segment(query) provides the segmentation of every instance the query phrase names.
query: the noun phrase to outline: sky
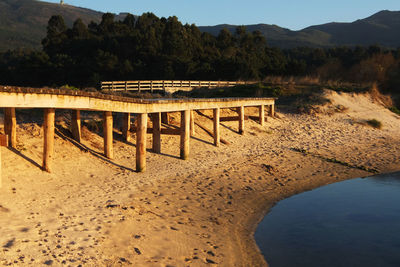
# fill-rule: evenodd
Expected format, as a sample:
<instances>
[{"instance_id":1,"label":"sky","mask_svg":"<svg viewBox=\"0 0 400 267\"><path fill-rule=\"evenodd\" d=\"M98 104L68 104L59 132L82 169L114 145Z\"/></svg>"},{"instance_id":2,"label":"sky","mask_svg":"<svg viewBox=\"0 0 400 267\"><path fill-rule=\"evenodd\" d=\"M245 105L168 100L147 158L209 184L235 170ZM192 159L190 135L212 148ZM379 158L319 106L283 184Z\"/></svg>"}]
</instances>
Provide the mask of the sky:
<instances>
[{"instance_id":1,"label":"sky","mask_svg":"<svg viewBox=\"0 0 400 267\"><path fill-rule=\"evenodd\" d=\"M400 11L400 0L140 0L142 1L133 0L64 0L65 3L76 6L89 8L97 11L117 13L126 12L136 15L140 15L145 12L151 12L160 17L167 17L175 15L181 22L190 24L194 23L198 26L208 26L220 24L227 24L242 25L263 23L268 24L273 24L294 30L299 30L309 26L331 22L350 22L367 17L379 11L384 10ZM48 0L45 2L50 2L59 3L59 0Z\"/></svg>"}]
</instances>

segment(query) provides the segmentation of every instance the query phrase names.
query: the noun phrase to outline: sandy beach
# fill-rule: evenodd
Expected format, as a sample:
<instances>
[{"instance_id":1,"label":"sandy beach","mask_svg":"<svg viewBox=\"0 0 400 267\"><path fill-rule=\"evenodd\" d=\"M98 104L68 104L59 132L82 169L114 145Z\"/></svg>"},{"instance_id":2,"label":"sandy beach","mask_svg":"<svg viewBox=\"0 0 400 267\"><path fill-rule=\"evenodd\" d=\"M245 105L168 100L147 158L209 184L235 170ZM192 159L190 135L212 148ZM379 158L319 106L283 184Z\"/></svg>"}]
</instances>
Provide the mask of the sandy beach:
<instances>
[{"instance_id":1,"label":"sandy beach","mask_svg":"<svg viewBox=\"0 0 400 267\"><path fill-rule=\"evenodd\" d=\"M191 138L190 160L179 160L179 136L162 135L162 154L147 152L147 172L135 173L135 134L132 132L132 143L124 143L116 128L113 160L106 159L101 155L103 147L102 137L84 127L82 146L74 145L61 129L68 128L69 114L65 112L56 112L56 119L60 134L56 134L53 173L47 173L40 170L43 142L43 132L40 121L28 121L23 113L18 113L18 150L1 149L3 185L0 189L0 264L14 266L28 265L81 266L266 266L267 262L257 248L253 236L257 224L276 202L289 196L327 184L351 178L368 176L400 170L400 118L369 96L325 91L331 103L320 108L321 112L313 115L288 113L278 108L276 118L269 118L263 127L251 119L246 120L244 136L237 133L237 122L222 122L221 137L229 143L217 147L213 146L213 139L197 125L195 136ZM202 111L204 115L196 114L196 123L212 130L211 111ZM382 121L382 129L375 129L364 122L370 119ZM179 114L172 114L171 125L179 125ZM245 115L258 115L258 109L248 108ZM234 112L224 110L220 116L234 116ZM151 143L151 135L148 135L148 148Z\"/></svg>"}]
</instances>

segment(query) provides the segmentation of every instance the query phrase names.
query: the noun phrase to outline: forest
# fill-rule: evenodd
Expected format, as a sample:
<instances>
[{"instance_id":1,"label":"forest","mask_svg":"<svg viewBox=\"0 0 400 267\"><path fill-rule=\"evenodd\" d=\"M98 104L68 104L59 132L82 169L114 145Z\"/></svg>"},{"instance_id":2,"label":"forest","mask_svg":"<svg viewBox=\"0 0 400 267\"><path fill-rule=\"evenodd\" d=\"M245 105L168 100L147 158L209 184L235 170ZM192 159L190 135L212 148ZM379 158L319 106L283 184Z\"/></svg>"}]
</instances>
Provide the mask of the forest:
<instances>
[{"instance_id":1,"label":"forest","mask_svg":"<svg viewBox=\"0 0 400 267\"><path fill-rule=\"evenodd\" d=\"M149 12L137 17L129 14L121 21L116 20L113 14L105 13L100 23L91 22L87 25L79 19L74 22L72 26L68 27L61 16L52 16L48 22L47 35L42 41L42 51L12 50L0 54L0 84L9 85L39 87L43 86L56 87L67 85L78 88L99 87L100 81L109 80L163 79L218 80L250 80L262 81L271 76L304 76L317 77L321 80L358 83L376 83L388 92L397 93L400 87L400 49L388 50L377 45L368 47L348 47L314 48L302 47L285 50L269 46L268 42L260 32L247 32L245 27L237 27L234 35L226 29L221 30L217 36L202 32L194 25L182 24L177 17L160 18Z\"/></svg>"}]
</instances>

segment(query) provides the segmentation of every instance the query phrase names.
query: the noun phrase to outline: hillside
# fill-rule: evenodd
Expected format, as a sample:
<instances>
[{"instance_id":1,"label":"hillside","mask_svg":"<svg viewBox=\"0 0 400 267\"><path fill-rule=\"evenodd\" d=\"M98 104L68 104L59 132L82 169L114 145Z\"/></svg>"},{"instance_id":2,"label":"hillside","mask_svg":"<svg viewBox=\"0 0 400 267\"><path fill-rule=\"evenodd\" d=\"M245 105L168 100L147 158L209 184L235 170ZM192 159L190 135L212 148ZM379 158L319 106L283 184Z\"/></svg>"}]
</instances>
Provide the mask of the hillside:
<instances>
[{"instance_id":1,"label":"hillside","mask_svg":"<svg viewBox=\"0 0 400 267\"><path fill-rule=\"evenodd\" d=\"M350 46L379 44L386 47L395 48L400 46L400 11L381 11L367 18L350 23L338 23L334 22L320 25L311 26L299 31L294 31L274 25L262 24L246 25L248 31L253 31L257 30L263 33L266 38L269 45L284 48L288 48L301 46L316 47L328 47L342 45L346 45ZM46 29L47 23L50 17L58 14L63 16L67 24L71 25L77 18L81 18L86 24L93 20L97 22L101 19L102 13L93 10L67 5L62 6L58 4L43 2L35 0L0 0L0 51L4 51L8 49L23 48L40 48L42 40L46 34ZM232 25L223 24L214 26L202 26L198 28L202 31L217 35L222 28L227 28L233 33L238 25ZM120 14L117 19L124 16L124 14Z\"/></svg>"},{"instance_id":2,"label":"hillside","mask_svg":"<svg viewBox=\"0 0 400 267\"><path fill-rule=\"evenodd\" d=\"M102 13L88 9L65 5L62 6L58 4L42 2L34 0L0 0L0 51L17 48L41 48L41 41L45 36L47 23L50 17L58 14L63 16L67 24L70 25L78 18L82 18L85 23L89 23L91 21L100 21Z\"/></svg>"},{"instance_id":3,"label":"hillside","mask_svg":"<svg viewBox=\"0 0 400 267\"><path fill-rule=\"evenodd\" d=\"M269 45L284 48L289 48L298 46L327 47L342 45L354 46L359 45L370 45L379 44L386 47L395 48L400 46L400 11L381 11L367 18L348 23L336 23L336 22L308 27L299 31L293 31L274 25L262 24L250 25L246 25L248 31L252 31L257 30L263 33L266 38ZM234 32L236 25L228 25L225 24L221 25L200 27L200 30L216 35L221 29L226 28Z\"/></svg>"}]
</instances>

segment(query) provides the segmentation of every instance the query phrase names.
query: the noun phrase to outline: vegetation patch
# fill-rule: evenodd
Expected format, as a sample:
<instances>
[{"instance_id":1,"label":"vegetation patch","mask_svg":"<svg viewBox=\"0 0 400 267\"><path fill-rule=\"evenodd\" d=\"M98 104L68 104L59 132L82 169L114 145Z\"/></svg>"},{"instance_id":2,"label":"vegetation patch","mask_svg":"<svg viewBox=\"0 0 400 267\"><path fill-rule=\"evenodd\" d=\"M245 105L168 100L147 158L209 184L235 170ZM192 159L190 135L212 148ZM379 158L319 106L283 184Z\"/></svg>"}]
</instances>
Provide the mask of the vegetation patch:
<instances>
[{"instance_id":1,"label":"vegetation patch","mask_svg":"<svg viewBox=\"0 0 400 267\"><path fill-rule=\"evenodd\" d=\"M397 107L393 106L388 108L390 109L389 110L398 115L400 115L400 111Z\"/></svg>"},{"instance_id":2,"label":"vegetation patch","mask_svg":"<svg viewBox=\"0 0 400 267\"><path fill-rule=\"evenodd\" d=\"M382 123L379 121L375 119L369 119L371 120L367 120L366 123L368 125L372 127L377 129L381 129L382 127Z\"/></svg>"}]
</instances>

